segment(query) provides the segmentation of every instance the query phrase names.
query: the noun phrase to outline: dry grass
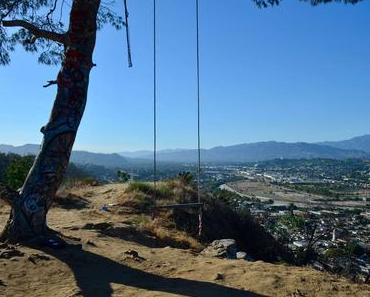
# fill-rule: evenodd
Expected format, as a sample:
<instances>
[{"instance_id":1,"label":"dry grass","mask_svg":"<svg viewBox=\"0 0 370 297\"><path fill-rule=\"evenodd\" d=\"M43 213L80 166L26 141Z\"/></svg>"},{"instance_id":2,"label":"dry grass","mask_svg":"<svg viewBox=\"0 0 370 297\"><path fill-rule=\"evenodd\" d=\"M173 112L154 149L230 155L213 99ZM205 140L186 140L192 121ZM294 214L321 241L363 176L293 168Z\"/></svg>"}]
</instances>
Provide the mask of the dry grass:
<instances>
[{"instance_id":1,"label":"dry grass","mask_svg":"<svg viewBox=\"0 0 370 297\"><path fill-rule=\"evenodd\" d=\"M155 189L152 183L140 182L134 182L130 183L124 192L120 194L117 200L119 204L125 207L131 208L137 212L148 212L153 209L155 205L161 205L175 203L179 203L187 201L192 201L195 197L195 192L192 185L185 183L178 179L174 179L169 181L159 182Z\"/></svg>"},{"instance_id":2,"label":"dry grass","mask_svg":"<svg viewBox=\"0 0 370 297\"><path fill-rule=\"evenodd\" d=\"M142 231L148 232L155 236L158 240L167 244L172 247L190 249L198 251L202 250L204 247L201 243L194 238L189 235L185 232L176 230L174 226L170 227L171 223L173 225L171 221L167 221L163 218L159 217L152 220L148 219L144 219L139 225L139 230Z\"/></svg>"},{"instance_id":3,"label":"dry grass","mask_svg":"<svg viewBox=\"0 0 370 297\"><path fill-rule=\"evenodd\" d=\"M94 178L90 177L86 177L84 178L66 179L63 183L58 191L59 192L69 192L70 190L80 188L78 189L94 186L99 186L99 182Z\"/></svg>"},{"instance_id":4,"label":"dry grass","mask_svg":"<svg viewBox=\"0 0 370 297\"><path fill-rule=\"evenodd\" d=\"M53 202L53 206L68 209L80 209L87 208L89 205L89 201L83 197L71 193L67 193L69 194L55 196L56 197Z\"/></svg>"},{"instance_id":5,"label":"dry grass","mask_svg":"<svg viewBox=\"0 0 370 297\"><path fill-rule=\"evenodd\" d=\"M192 186L177 179L157 183L156 190L151 183L137 182L130 183L124 192L119 194L117 198L118 204L126 208L130 209L130 212L142 214L132 217L132 223L141 231L148 232L154 236L160 241L165 243L172 247L187 248L198 250L202 249L202 245L194 238L189 235L185 232L176 229L176 225L173 219L173 215L171 210L167 210L155 211L155 205L178 203L195 198L195 192ZM155 219L150 218L154 211L156 215Z\"/></svg>"},{"instance_id":6,"label":"dry grass","mask_svg":"<svg viewBox=\"0 0 370 297\"><path fill-rule=\"evenodd\" d=\"M125 192L119 194L117 198L117 201L119 205L125 207L125 208L129 208L135 213L149 213L150 211L154 206L154 201L151 197L151 196L147 194L137 190L131 190L129 191L123 191Z\"/></svg>"}]
</instances>

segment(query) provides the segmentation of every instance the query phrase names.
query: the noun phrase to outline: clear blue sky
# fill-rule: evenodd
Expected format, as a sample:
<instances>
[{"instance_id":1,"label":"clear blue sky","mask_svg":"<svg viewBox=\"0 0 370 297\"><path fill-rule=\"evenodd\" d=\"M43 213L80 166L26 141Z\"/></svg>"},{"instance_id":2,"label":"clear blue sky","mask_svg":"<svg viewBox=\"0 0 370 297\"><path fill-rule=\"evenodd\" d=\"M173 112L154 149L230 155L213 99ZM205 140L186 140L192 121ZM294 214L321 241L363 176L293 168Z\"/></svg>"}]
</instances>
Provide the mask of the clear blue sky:
<instances>
[{"instance_id":1,"label":"clear blue sky","mask_svg":"<svg viewBox=\"0 0 370 297\"><path fill-rule=\"evenodd\" d=\"M363 3L356 6L335 4L312 7L299 1L287 0L278 8L260 10L248 0L201 0L201 69L202 125L203 147L269 140L310 142L342 139L370 133L370 3ZM107 27L99 32L94 60L97 66L92 72L87 109L78 136L75 148L104 152L152 149L152 0L130 0L129 4L134 68L128 70L124 31L117 31ZM196 146L195 37L194 0L158 0L158 55L159 71L158 144L160 148L190 148ZM0 143L14 144L37 143L41 141L40 127L46 123L55 94L55 87L41 88L45 82L56 77L58 68L38 65L36 58L20 49L13 56L12 65L0 69Z\"/></svg>"}]
</instances>

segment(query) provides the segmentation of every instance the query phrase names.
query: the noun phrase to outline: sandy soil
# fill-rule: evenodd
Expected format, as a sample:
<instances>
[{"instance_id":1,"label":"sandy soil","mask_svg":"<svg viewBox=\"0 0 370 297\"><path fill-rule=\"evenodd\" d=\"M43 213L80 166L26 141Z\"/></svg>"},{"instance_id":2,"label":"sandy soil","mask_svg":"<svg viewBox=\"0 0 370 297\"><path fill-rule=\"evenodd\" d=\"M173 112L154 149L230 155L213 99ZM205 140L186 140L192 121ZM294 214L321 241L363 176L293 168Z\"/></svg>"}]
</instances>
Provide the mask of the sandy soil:
<instances>
[{"instance_id":1,"label":"sandy soil","mask_svg":"<svg viewBox=\"0 0 370 297\"><path fill-rule=\"evenodd\" d=\"M61 297L84 296L88 297L111 296L162 296L221 297L243 296L247 297L278 296L298 297L303 296L353 296L370 297L370 286L354 284L345 279L303 267L292 267L261 262L249 262L242 260L225 260L203 257L189 250L182 250L169 247L158 247L155 238L149 238L133 231L129 214L118 214L99 210L103 204L115 203L115 197L124 187L120 185L109 185L98 187L87 187L74 192L74 194L84 196L86 204L80 209L68 209L56 207L50 211L49 219L51 227L70 237L76 244L60 250L54 250L46 248L38 249L17 246L16 249L25 255L8 259L0 259L0 296L46 296ZM108 222L118 231L112 234L105 234L99 229L93 229ZM3 206L0 210L0 227L6 222L8 208Z\"/></svg>"}]
</instances>

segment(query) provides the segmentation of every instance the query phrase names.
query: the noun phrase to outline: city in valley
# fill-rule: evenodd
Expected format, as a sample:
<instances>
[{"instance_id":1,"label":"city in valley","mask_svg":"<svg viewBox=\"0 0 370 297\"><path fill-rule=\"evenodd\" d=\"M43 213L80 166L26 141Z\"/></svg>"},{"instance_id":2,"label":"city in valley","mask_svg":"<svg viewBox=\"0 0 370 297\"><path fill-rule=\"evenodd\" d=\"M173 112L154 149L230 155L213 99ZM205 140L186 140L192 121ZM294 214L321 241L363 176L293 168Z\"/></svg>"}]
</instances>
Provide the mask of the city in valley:
<instances>
[{"instance_id":1,"label":"city in valley","mask_svg":"<svg viewBox=\"0 0 370 297\"><path fill-rule=\"evenodd\" d=\"M276 238L287 245L298 257L302 250L311 249L316 255L310 263L319 270L327 270L343 274L355 279L369 282L370 256L369 252L370 240L370 198L368 191L370 187L369 161L351 160L342 161L317 159L319 160L275 160L251 164L216 166L207 166L204 172L204 179L218 187L228 201L241 211L247 211L251 214Z\"/></svg>"}]
</instances>

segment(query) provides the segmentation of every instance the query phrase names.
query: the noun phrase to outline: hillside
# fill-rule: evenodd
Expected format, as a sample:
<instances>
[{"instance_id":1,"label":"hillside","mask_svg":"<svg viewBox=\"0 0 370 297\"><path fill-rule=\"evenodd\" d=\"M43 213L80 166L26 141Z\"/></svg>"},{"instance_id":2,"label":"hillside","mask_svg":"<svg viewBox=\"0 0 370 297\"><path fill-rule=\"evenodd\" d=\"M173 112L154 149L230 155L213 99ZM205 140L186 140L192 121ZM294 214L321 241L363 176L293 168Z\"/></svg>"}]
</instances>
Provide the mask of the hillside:
<instances>
[{"instance_id":1,"label":"hillside","mask_svg":"<svg viewBox=\"0 0 370 297\"><path fill-rule=\"evenodd\" d=\"M130 200L125 185L111 185L68 189L61 193L57 203L50 213L49 218L51 227L63 233L72 245L59 250L45 248L39 249L18 246L12 247L0 245L0 296L47 296L62 297L151 296L234 297L240 296L249 297L282 297L343 296L364 297L370 296L370 287L366 285L359 285L342 278L316 271L310 268L267 263L262 261L229 260L205 257L196 252L202 247L196 240L173 228L160 225L157 219L152 221L149 214L138 212L137 207L144 204L130 203L138 200ZM3 205L0 209L0 226L7 220L8 208ZM13 255L10 259L5 259L4 250ZM104 209L100 209L104 205L108 206Z\"/></svg>"},{"instance_id":2,"label":"hillside","mask_svg":"<svg viewBox=\"0 0 370 297\"><path fill-rule=\"evenodd\" d=\"M365 136L360 136L352 138L347 140L339 141L331 141L319 143L321 144L347 150L360 150L365 152L370 153L370 135L363 135Z\"/></svg>"},{"instance_id":3,"label":"hillside","mask_svg":"<svg viewBox=\"0 0 370 297\"><path fill-rule=\"evenodd\" d=\"M127 165L128 162L126 158L118 154L112 154L96 153L85 151L73 151L71 157L71 162L82 165L89 164L111 168L123 167ZM21 155L33 155L37 154L39 150L39 146L34 144L27 144L22 146L0 145L0 152L7 153L13 153Z\"/></svg>"},{"instance_id":4,"label":"hillside","mask_svg":"<svg viewBox=\"0 0 370 297\"><path fill-rule=\"evenodd\" d=\"M39 149L39 145L31 144L27 144L19 146L15 146L11 145L0 144L0 152L5 153L12 153L24 156L25 155L35 155L38 153Z\"/></svg>"}]
</instances>

